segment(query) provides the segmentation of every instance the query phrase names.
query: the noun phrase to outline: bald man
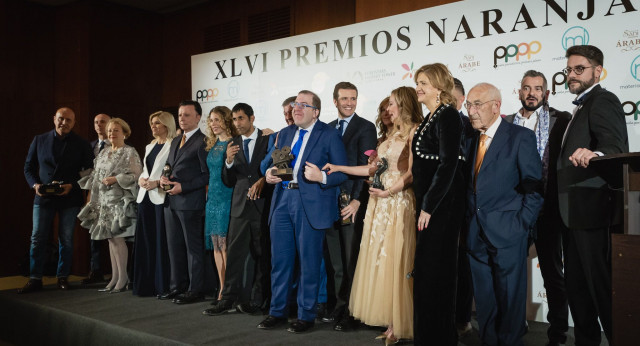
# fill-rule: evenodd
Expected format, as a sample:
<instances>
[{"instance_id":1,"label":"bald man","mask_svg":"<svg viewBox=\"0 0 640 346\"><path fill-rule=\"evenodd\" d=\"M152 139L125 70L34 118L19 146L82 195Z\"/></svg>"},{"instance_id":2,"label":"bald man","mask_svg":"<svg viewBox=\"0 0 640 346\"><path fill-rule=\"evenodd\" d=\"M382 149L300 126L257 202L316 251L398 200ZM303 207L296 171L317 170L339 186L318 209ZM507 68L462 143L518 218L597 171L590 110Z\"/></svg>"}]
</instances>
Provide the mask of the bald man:
<instances>
[{"instance_id":1,"label":"bald man","mask_svg":"<svg viewBox=\"0 0 640 346\"><path fill-rule=\"evenodd\" d=\"M501 98L499 90L491 84L481 83L472 88L467 96L466 106L471 123L476 132L469 142L468 156L471 162L467 199L468 204L467 213L468 226L467 247L475 295L480 337L485 345L523 345L522 337L525 333L527 280L526 264L529 234L535 223L543 202L542 194L542 164L537 150L535 133L529 129L503 121L500 116Z\"/></svg>"},{"instance_id":2,"label":"bald man","mask_svg":"<svg viewBox=\"0 0 640 346\"><path fill-rule=\"evenodd\" d=\"M24 287L18 290L18 293L27 293L37 291L42 288L42 278L49 240L49 236L52 231L54 218L57 213L59 222L58 226L59 256L57 274L59 288L65 290L69 289L68 278L72 264L73 236L77 215L84 202L83 194L77 183L80 178L80 172L92 168L94 156L91 147L87 141L72 132L75 122L75 113L69 108L64 107L57 110L53 120L55 126L54 130L36 136L30 146L24 168L25 178L35 194L33 209L33 226L31 238L30 259L30 279ZM55 184L59 186L59 190L49 191L46 184Z\"/></svg>"}]
</instances>

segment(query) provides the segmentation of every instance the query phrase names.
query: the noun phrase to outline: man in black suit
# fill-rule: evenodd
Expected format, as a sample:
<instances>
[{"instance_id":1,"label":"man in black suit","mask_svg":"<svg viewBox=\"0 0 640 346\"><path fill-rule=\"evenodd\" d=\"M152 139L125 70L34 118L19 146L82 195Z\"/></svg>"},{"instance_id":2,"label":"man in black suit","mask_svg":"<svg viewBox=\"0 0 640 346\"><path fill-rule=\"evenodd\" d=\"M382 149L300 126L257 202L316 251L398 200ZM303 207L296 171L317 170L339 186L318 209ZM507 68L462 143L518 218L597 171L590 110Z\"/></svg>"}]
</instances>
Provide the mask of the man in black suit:
<instances>
[{"instance_id":1,"label":"man in black suit","mask_svg":"<svg viewBox=\"0 0 640 346\"><path fill-rule=\"evenodd\" d=\"M335 322L334 330L343 331L349 329L351 317L348 311L349 297L359 249L359 241L355 227L355 219L361 204L359 197L363 187L364 179L360 177L350 177L340 186L340 209L341 219L334 223L333 227L326 231L326 241L327 249L325 256L327 266L332 268L329 273L333 272L334 290L336 298L336 304L332 313L321 320L326 323ZM341 137L346 150L348 166L358 166L367 164L367 157L364 151L376 149L376 128L370 121L360 117L355 113L357 104L358 92L356 86L348 82L340 82L334 86L333 100L338 112L338 118L327 125L337 129Z\"/></svg>"},{"instance_id":2,"label":"man in black suit","mask_svg":"<svg viewBox=\"0 0 640 346\"><path fill-rule=\"evenodd\" d=\"M571 46L566 52L567 64L564 70L570 92L577 95L573 115L564 136L557 163L558 195L559 209L562 221L561 227L567 227L563 235L565 256L565 272L567 296L575 325L576 345L599 345L601 338L599 319L606 336L610 343L612 334L612 308L610 227L616 223L614 219L616 196L605 181L589 163L593 157L629 152L629 148L625 118L620 101L614 94L602 88L599 83L603 67L603 52L593 45Z\"/></svg>"},{"instance_id":3,"label":"man in black suit","mask_svg":"<svg viewBox=\"0 0 640 346\"><path fill-rule=\"evenodd\" d=\"M254 127L255 116L252 107L245 103L237 103L232 110L233 122L240 135L232 139L227 148L225 163L222 170L222 179L224 184L234 188L233 192L229 228L227 239L227 258L225 282L222 291L222 299L213 307L202 312L208 315L218 315L223 314L233 307L234 302L237 302L236 311L244 313L253 313L258 312L265 298L263 294L263 278L270 273L264 271L266 267L263 262L270 259L261 257L263 250L261 246L263 230L262 216L265 200L262 195L265 179L260 170L260 165L268 150L269 136L262 136L262 131ZM254 262L252 289L250 301L240 301L244 274L244 264L250 253Z\"/></svg>"},{"instance_id":4,"label":"man in black suit","mask_svg":"<svg viewBox=\"0 0 640 346\"><path fill-rule=\"evenodd\" d=\"M102 241L98 240L90 240L91 257L90 264L90 272L88 277L82 280L81 284L86 285L104 282L104 277L101 268L101 247ZM106 126L111 118L108 114L97 114L94 119L94 128L99 138L90 143L95 157L106 147L108 148L111 144L107 138Z\"/></svg>"},{"instance_id":5,"label":"man in black suit","mask_svg":"<svg viewBox=\"0 0 640 346\"><path fill-rule=\"evenodd\" d=\"M77 182L80 178L80 172L93 167L93 154L87 141L72 132L75 122L75 113L69 108L64 107L57 110L53 118L55 129L35 137L30 146L24 167L24 173L29 186L33 188L35 193L33 209L33 228L31 237L30 260L30 279L24 287L18 290L18 293L27 293L37 291L42 288L42 278L47 252L49 235L53 230L54 216L58 215L58 223L59 256L57 272L58 287L65 290L69 288L68 278L71 269L73 253L73 237L77 214L84 203L84 197ZM41 189L42 184L51 184L58 181L62 190L57 193L46 194Z\"/></svg>"},{"instance_id":6,"label":"man in black suit","mask_svg":"<svg viewBox=\"0 0 640 346\"><path fill-rule=\"evenodd\" d=\"M205 268L203 224L203 214L205 206L206 188L209 177L208 168L206 162L205 137L198 127L202 112L200 104L195 101L182 101L179 106L179 125L182 130L182 135L173 139L167 163L171 166L172 171L170 179L163 176L160 181L162 186L168 185L172 188L167 191L167 198L164 211L168 246L171 269L170 291L157 297L160 299L173 299L173 303L182 304L191 303L203 300L204 272Z\"/></svg>"},{"instance_id":7,"label":"man in black suit","mask_svg":"<svg viewBox=\"0 0 640 346\"><path fill-rule=\"evenodd\" d=\"M547 333L550 345L557 345L566 343L566 333L568 329L568 304L564 281L562 249L562 230L559 226L561 221L558 209L556 164L563 135L571 117L570 113L556 110L548 105L548 96L547 81L543 73L534 70L530 70L524 73L519 92L519 97L523 107L516 113L506 116L504 120L531 129L536 135L538 152L542 160L543 168L542 177L544 184L544 202L543 207L539 215L537 225L532 232L535 244L549 307L547 318L550 324Z\"/></svg>"}]
</instances>

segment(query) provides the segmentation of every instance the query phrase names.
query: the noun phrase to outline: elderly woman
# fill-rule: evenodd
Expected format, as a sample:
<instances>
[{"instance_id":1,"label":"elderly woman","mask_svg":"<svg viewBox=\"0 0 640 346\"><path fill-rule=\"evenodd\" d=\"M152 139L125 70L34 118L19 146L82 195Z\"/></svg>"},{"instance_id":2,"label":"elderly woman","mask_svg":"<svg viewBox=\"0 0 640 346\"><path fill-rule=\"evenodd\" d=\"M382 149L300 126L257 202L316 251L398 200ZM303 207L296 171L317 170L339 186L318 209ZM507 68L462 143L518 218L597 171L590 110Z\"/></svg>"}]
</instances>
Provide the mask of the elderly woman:
<instances>
[{"instance_id":1,"label":"elderly woman","mask_svg":"<svg viewBox=\"0 0 640 346\"><path fill-rule=\"evenodd\" d=\"M439 63L421 66L415 73L416 91L419 102L426 106L429 112L415 133L412 141L413 173L413 187L416 199L418 237L416 248L414 268L414 316L415 344L457 345L457 332L455 322L456 271L459 233L463 217L465 186L462 169L463 165L462 121L456 107L456 100L452 93L454 86L453 77L446 66Z\"/></svg>"},{"instance_id":2,"label":"elderly woman","mask_svg":"<svg viewBox=\"0 0 640 346\"><path fill-rule=\"evenodd\" d=\"M129 281L127 274L127 264L128 250L124 238L134 236L136 225L136 208L135 198L137 191L137 179L143 169L138 154L134 148L125 144L124 140L130 136L131 132L129 125L123 120L119 118L112 118L107 125L107 134L111 144L111 148L102 150L94 160L94 168L90 174L79 180L80 187L90 191L90 199L77 216L81 222L81 226L88 229L92 240L108 239L112 269L112 275L111 280L105 288L99 291L117 293L127 289Z\"/></svg>"},{"instance_id":3,"label":"elderly woman","mask_svg":"<svg viewBox=\"0 0 640 346\"><path fill-rule=\"evenodd\" d=\"M165 198L165 191L160 187L159 180L168 157L171 141L175 137L176 127L173 115L167 112L159 111L150 115L149 123L154 139L146 146L143 171L138 180L139 191L137 199L138 205L138 219L135 238L133 256L133 294L140 296L149 296L161 294L169 290L170 269L164 222L163 206Z\"/></svg>"}]
</instances>

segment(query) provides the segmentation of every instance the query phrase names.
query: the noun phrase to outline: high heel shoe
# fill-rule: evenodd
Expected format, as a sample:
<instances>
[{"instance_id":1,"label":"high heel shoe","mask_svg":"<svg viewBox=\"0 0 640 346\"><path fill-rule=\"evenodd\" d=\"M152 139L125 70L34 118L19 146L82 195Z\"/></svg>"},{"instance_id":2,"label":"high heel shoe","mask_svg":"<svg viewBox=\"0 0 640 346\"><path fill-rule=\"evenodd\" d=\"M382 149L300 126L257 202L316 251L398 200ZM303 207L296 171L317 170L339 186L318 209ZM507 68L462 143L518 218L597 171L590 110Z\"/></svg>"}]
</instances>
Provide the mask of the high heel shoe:
<instances>
[{"instance_id":1,"label":"high heel shoe","mask_svg":"<svg viewBox=\"0 0 640 346\"><path fill-rule=\"evenodd\" d=\"M122 292L127 291L129 284L129 282L128 282L120 289L115 289L115 288L110 291L111 294L115 293L119 293Z\"/></svg>"},{"instance_id":2,"label":"high heel shoe","mask_svg":"<svg viewBox=\"0 0 640 346\"><path fill-rule=\"evenodd\" d=\"M111 292L113 289L113 285L112 287L106 286L106 287L99 289L98 288L98 292Z\"/></svg>"},{"instance_id":3,"label":"high heel shoe","mask_svg":"<svg viewBox=\"0 0 640 346\"><path fill-rule=\"evenodd\" d=\"M396 344L399 342L399 339L392 335L388 335L385 340L385 346L391 345L395 345Z\"/></svg>"}]
</instances>

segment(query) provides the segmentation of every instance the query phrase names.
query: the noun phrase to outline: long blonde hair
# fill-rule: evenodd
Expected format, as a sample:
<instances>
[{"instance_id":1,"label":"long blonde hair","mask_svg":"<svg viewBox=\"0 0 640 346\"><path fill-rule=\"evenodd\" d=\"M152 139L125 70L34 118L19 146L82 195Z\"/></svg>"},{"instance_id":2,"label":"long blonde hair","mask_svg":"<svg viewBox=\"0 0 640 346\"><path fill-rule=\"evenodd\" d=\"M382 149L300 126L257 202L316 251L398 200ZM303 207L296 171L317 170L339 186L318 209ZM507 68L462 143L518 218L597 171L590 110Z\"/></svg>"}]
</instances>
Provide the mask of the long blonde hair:
<instances>
[{"instance_id":1,"label":"long blonde hair","mask_svg":"<svg viewBox=\"0 0 640 346\"><path fill-rule=\"evenodd\" d=\"M424 118L422 112L422 108L417 99L417 95L415 89L407 86L402 86L392 91L391 94L395 99L400 113L398 116L400 121L393 124L395 130L394 133L399 131L401 138L408 138L410 132L414 127L422 122Z\"/></svg>"},{"instance_id":2,"label":"long blonde hair","mask_svg":"<svg viewBox=\"0 0 640 346\"><path fill-rule=\"evenodd\" d=\"M219 115L222 121L224 129L230 137L234 137L238 135L237 129L233 123L231 110L225 106L215 106L209 113L207 117L207 128L206 145L205 150L208 151L214 146L218 138L211 130L210 126L211 122L210 118L211 114L215 113Z\"/></svg>"},{"instance_id":3,"label":"long blonde hair","mask_svg":"<svg viewBox=\"0 0 640 346\"><path fill-rule=\"evenodd\" d=\"M171 113L163 111L159 111L152 113L149 117L149 124L151 127L153 119L157 117L160 122L167 128L167 139L166 137L167 142L171 142L171 141L176 135L176 126L174 117ZM158 139L155 135L151 143L157 143Z\"/></svg>"}]
</instances>

